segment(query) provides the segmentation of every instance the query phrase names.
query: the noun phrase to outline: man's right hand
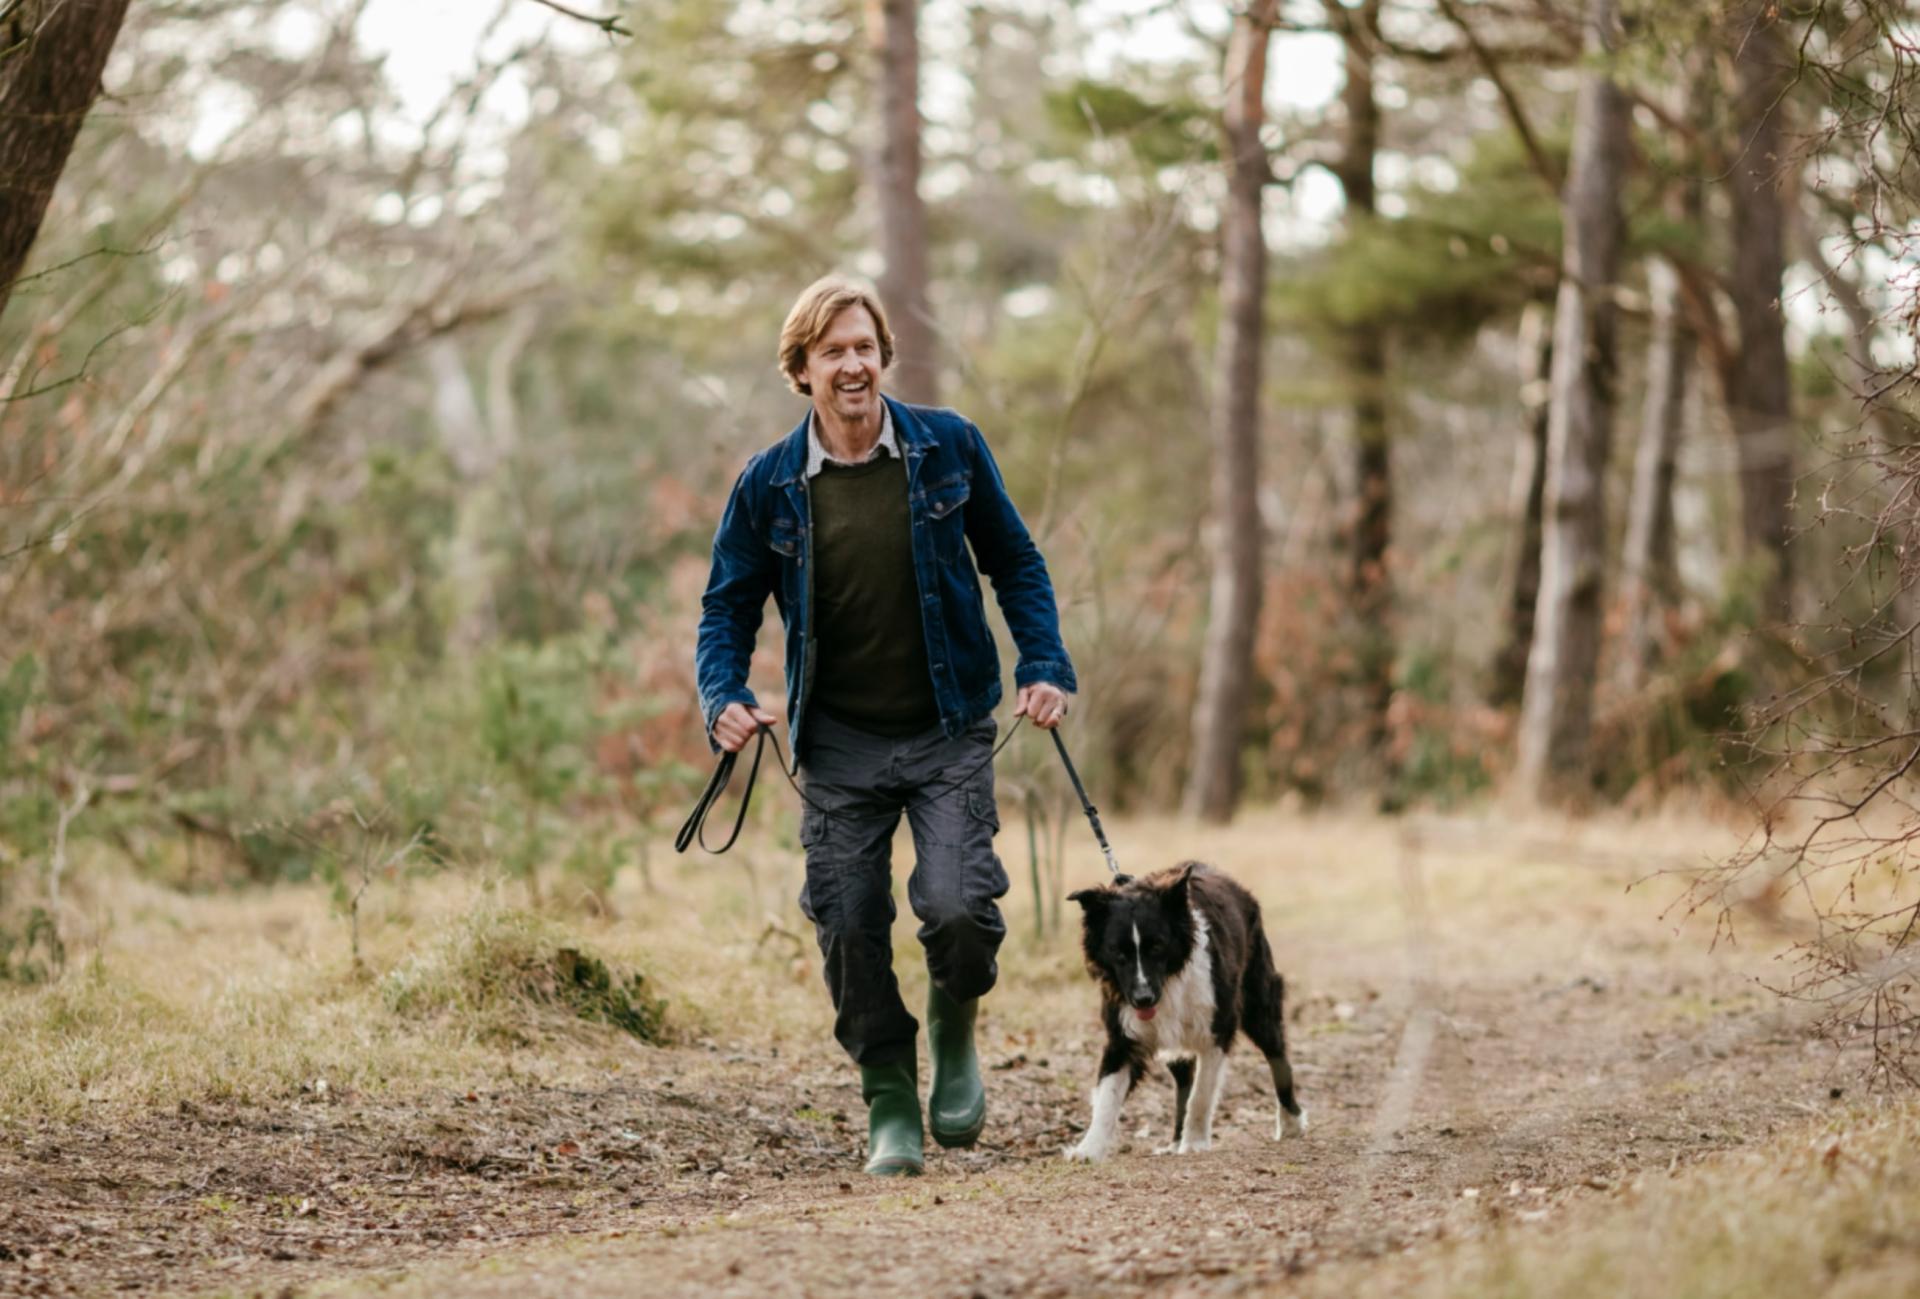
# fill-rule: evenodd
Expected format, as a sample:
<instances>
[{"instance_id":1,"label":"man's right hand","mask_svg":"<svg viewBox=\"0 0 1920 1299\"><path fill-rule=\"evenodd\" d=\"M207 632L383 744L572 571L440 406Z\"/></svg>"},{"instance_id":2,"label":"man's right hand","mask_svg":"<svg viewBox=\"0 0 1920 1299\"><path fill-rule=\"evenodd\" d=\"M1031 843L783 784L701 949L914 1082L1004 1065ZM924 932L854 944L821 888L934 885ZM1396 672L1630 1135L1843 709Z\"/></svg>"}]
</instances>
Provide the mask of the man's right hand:
<instances>
[{"instance_id":1,"label":"man's right hand","mask_svg":"<svg viewBox=\"0 0 1920 1299\"><path fill-rule=\"evenodd\" d=\"M727 705L715 721L712 733L715 740L725 751L737 753L753 738L762 724L773 725L780 720L767 710L736 702Z\"/></svg>"}]
</instances>

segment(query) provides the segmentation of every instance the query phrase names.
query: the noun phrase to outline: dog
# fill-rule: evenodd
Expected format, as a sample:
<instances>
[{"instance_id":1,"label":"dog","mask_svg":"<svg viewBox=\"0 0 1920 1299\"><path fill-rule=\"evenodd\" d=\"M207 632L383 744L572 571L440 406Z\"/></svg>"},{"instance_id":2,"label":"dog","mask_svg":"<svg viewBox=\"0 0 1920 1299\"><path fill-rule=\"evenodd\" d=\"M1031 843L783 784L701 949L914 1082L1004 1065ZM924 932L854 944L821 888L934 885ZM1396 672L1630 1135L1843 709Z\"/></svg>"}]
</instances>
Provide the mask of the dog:
<instances>
[{"instance_id":1,"label":"dog","mask_svg":"<svg viewBox=\"0 0 1920 1299\"><path fill-rule=\"evenodd\" d=\"M1283 1036L1283 985L1262 927L1258 901L1239 884L1204 864L1189 862L1151 876L1069 894L1083 909L1086 968L1101 988L1107 1039L1092 1100L1092 1115L1083 1139L1063 1153L1072 1160L1097 1161L1109 1156L1115 1144L1122 1104L1155 1056L1167 1061L1177 1092L1173 1143L1158 1153L1193 1153L1211 1149L1214 1115L1224 1083L1226 1055L1237 1033L1244 1032L1267 1058L1277 1099L1275 1139L1304 1136L1308 1118L1296 1099Z\"/></svg>"}]
</instances>

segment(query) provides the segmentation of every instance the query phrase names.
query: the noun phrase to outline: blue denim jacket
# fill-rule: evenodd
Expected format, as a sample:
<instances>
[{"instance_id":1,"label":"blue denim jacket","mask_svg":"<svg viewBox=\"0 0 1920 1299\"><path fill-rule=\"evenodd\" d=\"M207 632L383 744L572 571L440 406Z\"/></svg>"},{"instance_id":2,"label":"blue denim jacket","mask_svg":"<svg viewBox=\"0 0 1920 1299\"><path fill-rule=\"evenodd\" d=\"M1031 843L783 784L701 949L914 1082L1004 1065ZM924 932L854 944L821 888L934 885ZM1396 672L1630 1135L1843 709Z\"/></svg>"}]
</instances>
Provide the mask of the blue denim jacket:
<instances>
[{"instance_id":1,"label":"blue denim jacket","mask_svg":"<svg viewBox=\"0 0 1920 1299\"><path fill-rule=\"evenodd\" d=\"M993 457L977 427L951 410L912 406L886 398L906 462L912 547L933 686L944 732L955 737L994 708L1002 697L999 658L986 615L978 573L989 577L1017 649L1016 685L1050 682L1072 693L1078 685L1060 634L1056 601L1045 563L1011 500ZM790 741L794 755L800 753L810 681L813 675L811 514L807 478L807 419L786 437L752 458L734 486L715 535L711 572L703 600L696 655L697 684L708 731L728 703L757 704L747 684L749 661L769 593L785 624L785 667Z\"/></svg>"}]
</instances>

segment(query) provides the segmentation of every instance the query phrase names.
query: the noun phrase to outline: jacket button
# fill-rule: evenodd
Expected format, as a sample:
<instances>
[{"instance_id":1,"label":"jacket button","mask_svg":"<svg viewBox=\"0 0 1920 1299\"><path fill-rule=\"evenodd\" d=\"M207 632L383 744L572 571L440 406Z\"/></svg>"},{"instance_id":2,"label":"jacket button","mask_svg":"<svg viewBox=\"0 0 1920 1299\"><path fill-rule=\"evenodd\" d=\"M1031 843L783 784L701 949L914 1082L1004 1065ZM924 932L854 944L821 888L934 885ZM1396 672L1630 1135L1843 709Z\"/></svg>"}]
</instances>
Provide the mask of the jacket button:
<instances>
[{"instance_id":1,"label":"jacket button","mask_svg":"<svg viewBox=\"0 0 1920 1299\"><path fill-rule=\"evenodd\" d=\"M935 663L932 665L934 672L941 672L945 670L945 665L942 663Z\"/></svg>"}]
</instances>

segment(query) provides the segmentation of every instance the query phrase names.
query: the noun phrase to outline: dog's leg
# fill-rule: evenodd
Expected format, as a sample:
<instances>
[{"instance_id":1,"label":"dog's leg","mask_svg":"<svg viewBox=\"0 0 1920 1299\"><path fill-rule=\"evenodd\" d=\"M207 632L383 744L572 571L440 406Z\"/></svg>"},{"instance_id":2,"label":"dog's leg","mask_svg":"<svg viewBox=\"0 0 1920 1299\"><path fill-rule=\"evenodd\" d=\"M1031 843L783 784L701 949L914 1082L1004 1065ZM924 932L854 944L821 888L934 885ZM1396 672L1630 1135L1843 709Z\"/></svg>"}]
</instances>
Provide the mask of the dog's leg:
<instances>
[{"instance_id":1,"label":"dog's leg","mask_svg":"<svg viewBox=\"0 0 1920 1299\"><path fill-rule=\"evenodd\" d=\"M1275 1140L1304 1136L1307 1129L1307 1115L1295 1098L1291 1065L1283 1052L1267 1058L1277 1097L1275 1132Z\"/></svg>"},{"instance_id":2,"label":"dog's leg","mask_svg":"<svg viewBox=\"0 0 1920 1299\"><path fill-rule=\"evenodd\" d=\"M1155 1154L1169 1154L1178 1152L1193 1089L1195 1063L1192 1059L1182 1058L1168 1062L1168 1069L1176 1084L1176 1100L1173 1138L1169 1145L1156 1148Z\"/></svg>"},{"instance_id":3,"label":"dog's leg","mask_svg":"<svg viewBox=\"0 0 1920 1299\"><path fill-rule=\"evenodd\" d=\"M1092 1112L1087 1129L1081 1141L1063 1152L1067 1158L1090 1162L1105 1159L1112 1151L1117 1133L1122 1104L1144 1071L1144 1064L1132 1043L1123 1039L1117 1042L1110 1040L1102 1059L1099 1078L1092 1096Z\"/></svg>"},{"instance_id":4,"label":"dog's leg","mask_svg":"<svg viewBox=\"0 0 1920 1299\"><path fill-rule=\"evenodd\" d=\"M1198 1058L1191 1099L1178 1149L1178 1153L1193 1153L1211 1149L1213 1118L1224 1081L1226 1053L1215 1045L1204 1051Z\"/></svg>"},{"instance_id":5,"label":"dog's leg","mask_svg":"<svg viewBox=\"0 0 1920 1299\"><path fill-rule=\"evenodd\" d=\"M1131 1087L1129 1072L1124 1068L1101 1076L1093 1092L1092 1113L1087 1130L1080 1142L1064 1152L1069 1159L1092 1162L1105 1159L1112 1151L1117 1131L1121 1106Z\"/></svg>"},{"instance_id":6,"label":"dog's leg","mask_svg":"<svg viewBox=\"0 0 1920 1299\"><path fill-rule=\"evenodd\" d=\"M1286 1050L1284 1023L1284 981L1275 969L1270 949L1262 929L1256 929L1254 947L1244 987L1243 1027L1268 1062L1276 1095L1275 1140L1303 1136L1307 1128L1306 1113L1295 1098L1293 1074Z\"/></svg>"}]
</instances>

